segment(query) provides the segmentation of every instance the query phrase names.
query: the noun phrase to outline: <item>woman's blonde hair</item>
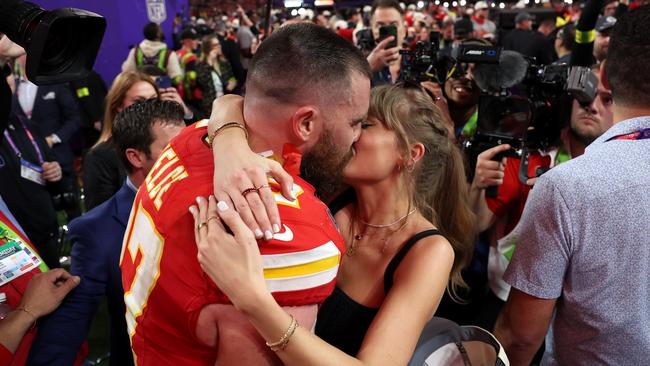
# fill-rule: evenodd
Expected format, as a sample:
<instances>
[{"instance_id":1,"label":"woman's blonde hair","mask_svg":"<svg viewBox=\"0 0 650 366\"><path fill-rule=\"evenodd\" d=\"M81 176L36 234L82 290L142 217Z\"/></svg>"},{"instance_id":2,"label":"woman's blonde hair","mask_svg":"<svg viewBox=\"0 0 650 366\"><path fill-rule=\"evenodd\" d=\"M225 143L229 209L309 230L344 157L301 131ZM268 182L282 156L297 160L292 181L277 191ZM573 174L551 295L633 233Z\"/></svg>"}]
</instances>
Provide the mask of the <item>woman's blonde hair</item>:
<instances>
[{"instance_id":1,"label":"woman's blonde hair","mask_svg":"<svg viewBox=\"0 0 650 366\"><path fill-rule=\"evenodd\" d=\"M105 110L101 133L94 147L101 143L109 140L112 135L113 122L120 109L129 90L138 82L146 82L152 85L155 90L158 98L160 96L159 89L151 77L148 75L138 71L124 71L115 78L106 97L105 104Z\"/></svg>"},{"instance_id":2,"label":"woman's blonde hair","mask_svg":"<svg viewBox=\"0 0 650 366\"><path fill-rule=\"evenodd\" d=\"M413 204L423 216L432 222L450 242L456 255L450 276L450 293L455 300L459 298L457 290L461 287L467 287L461 276L461 270L469 265L472 257L475 235L476 219L469 205L468 188L465 172L464 160L460 150L450 138L444 125L442 115L429 96L420 88L397 85L375 87L371 94L369 116L381 121L387 129L395 132L399 146L406 161L410 160L410 146L419 142L425 146L424 156L416 163L412 172L403 168L405 182Z\"/></svg>"}]
</instances>

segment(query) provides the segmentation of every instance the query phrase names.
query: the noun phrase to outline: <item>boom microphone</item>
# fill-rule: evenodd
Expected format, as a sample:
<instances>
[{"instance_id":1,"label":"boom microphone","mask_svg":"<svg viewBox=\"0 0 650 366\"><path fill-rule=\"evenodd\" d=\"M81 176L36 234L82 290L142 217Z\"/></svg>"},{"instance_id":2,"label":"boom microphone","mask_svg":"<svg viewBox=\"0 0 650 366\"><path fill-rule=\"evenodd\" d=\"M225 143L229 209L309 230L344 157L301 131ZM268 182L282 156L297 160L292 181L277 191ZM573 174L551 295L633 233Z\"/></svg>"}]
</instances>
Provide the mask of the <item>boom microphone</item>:
<instances>
[{"instance_id":1,"label":"boom microphone","mask_svg":"<svg viewBox=\"0 0 650 366\"><path fill-rule=\"evenodd\" d=\"M476 83L484 92L493 93L497 93L501 91L505 88L510 88L521 82L526 76L529 64L520 53L513 51L503 50L500 55L498 64L476 64L475 68L473 72L473 77Z\"/></svg>"}]
</instances>

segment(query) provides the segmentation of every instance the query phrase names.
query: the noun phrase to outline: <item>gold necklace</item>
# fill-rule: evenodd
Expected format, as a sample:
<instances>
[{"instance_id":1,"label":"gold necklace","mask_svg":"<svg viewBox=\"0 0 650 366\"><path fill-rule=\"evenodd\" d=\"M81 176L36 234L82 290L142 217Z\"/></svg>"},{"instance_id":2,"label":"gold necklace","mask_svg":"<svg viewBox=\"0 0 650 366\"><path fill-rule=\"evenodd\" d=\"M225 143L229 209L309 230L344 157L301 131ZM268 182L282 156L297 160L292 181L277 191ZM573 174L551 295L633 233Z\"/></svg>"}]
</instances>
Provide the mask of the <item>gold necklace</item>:
<instances>
[{"instance_id":1,"label":"gold necklace","mask_svg":"<svg viewBox=\"0 0 650 366\"><path fill-rule=\"evenodd\" d=\"M413 209L405 215L401 217L397 220L389 224L371 224L364 221L360 219L357 220L364 225L363 231L354 235L352 242L348 248L346 252L347 256L351 257L355 255L358 247L363 246L358 243L364 238L365 234L365 230L369 227L380 228L380 229L387 228L396 224L403 220L401 225L395 230L391 230L389 234L382 239L383 243L381 253L385 253L387 247L389 242L393 238L394 234L402 230L406 225L408 221L408 217L414 213L415 213L416 209ZM354 221L353 226L354 228Z\"/></svg>"}]
</instances>

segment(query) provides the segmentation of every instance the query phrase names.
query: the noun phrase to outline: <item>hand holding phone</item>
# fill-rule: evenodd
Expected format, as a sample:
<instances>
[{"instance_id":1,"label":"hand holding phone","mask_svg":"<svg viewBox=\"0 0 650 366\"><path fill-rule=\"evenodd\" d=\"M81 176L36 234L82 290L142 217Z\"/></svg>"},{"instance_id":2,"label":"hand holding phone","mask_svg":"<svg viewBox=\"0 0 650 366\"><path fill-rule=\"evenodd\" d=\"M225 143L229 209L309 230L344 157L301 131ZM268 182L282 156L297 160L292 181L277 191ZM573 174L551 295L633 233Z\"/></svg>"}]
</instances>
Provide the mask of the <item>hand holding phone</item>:
<instances>
[{"instance_id":1,"label":"hand holding phone","mask_svg":"<svg viewBox=\"0 0 650 366\"><path fill-rule=\"evenodd\" d=\"M379 41L383 40L390 36L394 36L393 41L389 42L386 48L394 48L398 46L397 43L397 27L394 25L384 25L379 28Z\"/></svg>"}]
</instances>

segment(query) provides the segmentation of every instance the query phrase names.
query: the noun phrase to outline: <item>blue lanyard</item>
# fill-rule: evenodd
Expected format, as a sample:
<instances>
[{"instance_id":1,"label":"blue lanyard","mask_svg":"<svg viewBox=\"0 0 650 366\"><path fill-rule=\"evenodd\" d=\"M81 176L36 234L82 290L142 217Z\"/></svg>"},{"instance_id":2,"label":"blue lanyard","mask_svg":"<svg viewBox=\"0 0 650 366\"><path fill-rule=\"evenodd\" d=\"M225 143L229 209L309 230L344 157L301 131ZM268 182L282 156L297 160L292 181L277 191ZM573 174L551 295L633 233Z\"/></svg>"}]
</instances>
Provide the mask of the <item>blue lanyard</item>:
<instances>
[{"instance_id":1,"label":"blue lanyard","mask_svg":"<svg viewBox=\"0 0 650 366\"><path fill-rule=\"evenodd\" d=\"M28 130L23 121L18 118L21 124L36 152L39 164L44 164L44 159L41 151L33 136L29 130ZM12 148L12 149L18 158L22 158L22 154L9 134L7 129L5 129L4 134L5 137Z\"/></svg>"}]
</instances>

